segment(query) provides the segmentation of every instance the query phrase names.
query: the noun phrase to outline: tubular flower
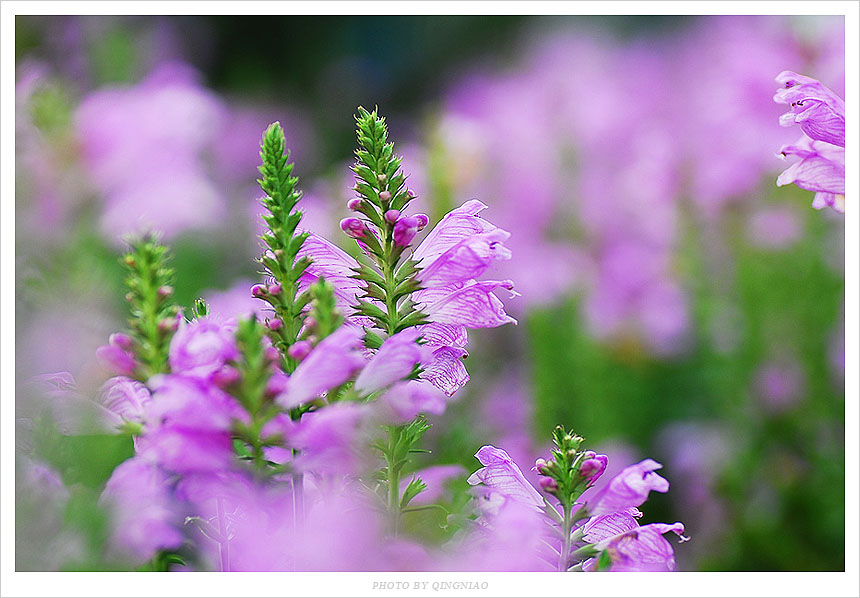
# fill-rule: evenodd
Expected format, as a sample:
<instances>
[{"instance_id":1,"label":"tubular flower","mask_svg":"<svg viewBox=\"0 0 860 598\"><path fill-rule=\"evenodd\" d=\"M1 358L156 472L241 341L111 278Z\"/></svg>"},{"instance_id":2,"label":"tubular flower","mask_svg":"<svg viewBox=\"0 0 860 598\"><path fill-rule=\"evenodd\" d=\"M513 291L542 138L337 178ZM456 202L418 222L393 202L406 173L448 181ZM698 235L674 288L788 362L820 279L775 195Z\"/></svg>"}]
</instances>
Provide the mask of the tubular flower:
<instances>
[{"instance_id":1,"label":"tubular flower","mask_svg":"<svg viewBox=\"0 0 860 598\"><path fill-rule=\"evenodd\" d=\"M813 203L814 208L819 209L828 206L840 213L844 212L845 188L845 105L843 100L817 80L788 71L782 71L775 80L783 85L774 96L774 102L790 105L791 110L780 117L780 125L785 126L799 125L804 134L795 144L785 145L779 150L782 157L795 156L800 158L777 178L777 187L793 183L799 187L816 193Z\"/></svg>"}]
</instances>

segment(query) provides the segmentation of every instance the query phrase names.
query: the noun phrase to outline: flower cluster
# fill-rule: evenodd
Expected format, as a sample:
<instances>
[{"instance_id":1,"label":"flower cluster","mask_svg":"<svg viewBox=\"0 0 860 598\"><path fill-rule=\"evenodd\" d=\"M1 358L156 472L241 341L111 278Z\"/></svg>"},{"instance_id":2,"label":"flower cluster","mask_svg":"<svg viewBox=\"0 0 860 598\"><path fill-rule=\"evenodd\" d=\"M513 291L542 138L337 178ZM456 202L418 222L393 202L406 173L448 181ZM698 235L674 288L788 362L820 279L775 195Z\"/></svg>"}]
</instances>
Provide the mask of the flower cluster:
<instances>
[{"instance_id":1,"label":"flower cluster","mask_svg":"<svg viewBox=\"0 0 860 598\"><path fill-rule=\"evenodd\" d=\"M528 482L522 472L505 451L492 446L484 446L475 454L484 467L476 471L468 480L473 485L482 484L479 501L483 524L495 534L498 527L508 524L502 515L506 509L526 509L536 512L559 532L544 538L544 550L540 557L559 571L581 570L644 571L670 571L674 569L674 551L663 535L672 531L684 542L684 524L653 523L640 526L637 520L643 515L638 508L646 501L651 491L668 492L669 482L655 472L662 465L650 459L629 466L601 487L596 484L606 469L608 457L580 447L584 439L557 426L554 432L555 447L549 460L537 459L534 468L540 476L540 492Z\"/></svg>"},{"instance_id":2,"label":"flower cluster","mask_svg":"<svg viewBox=\"0 0 860 598\"><path fill-rule=\"evenodd\" d=\"M790 106L790 110L780 117L780 125L788 127L798 124L804 135L795 143L782 146L780 153L782 157L794 156L800 158L781 174L776 181L778 186L793 184L804 189L815 192L813 207L820 209L828 206L839 212L844 212L845 194L845 103L836 94L817 80L789 71L784 71L775 78L782 86L774 96L774 102Z\"/></svg>"}]
</instances>

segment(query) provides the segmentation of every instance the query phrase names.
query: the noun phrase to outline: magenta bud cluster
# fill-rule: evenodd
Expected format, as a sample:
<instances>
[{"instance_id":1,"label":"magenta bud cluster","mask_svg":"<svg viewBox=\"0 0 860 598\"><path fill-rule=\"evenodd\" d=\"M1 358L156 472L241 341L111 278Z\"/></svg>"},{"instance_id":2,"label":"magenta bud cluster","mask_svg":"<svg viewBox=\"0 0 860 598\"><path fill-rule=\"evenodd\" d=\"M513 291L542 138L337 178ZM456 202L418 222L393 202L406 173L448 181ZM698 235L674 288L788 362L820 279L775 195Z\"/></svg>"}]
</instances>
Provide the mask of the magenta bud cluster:
<instances>
[{"instance_id":1,"label":"magenta bud cluster","mask_svg":"<svg viewBox=\"0 0 860 598\"><path fill-rule=\"evenodd\" d=\"M298 361L302 361L310 352L313 347L312 343L307 340L299 340L288 348L287 355L292 359Z\"/></svg>"}]
</instances>

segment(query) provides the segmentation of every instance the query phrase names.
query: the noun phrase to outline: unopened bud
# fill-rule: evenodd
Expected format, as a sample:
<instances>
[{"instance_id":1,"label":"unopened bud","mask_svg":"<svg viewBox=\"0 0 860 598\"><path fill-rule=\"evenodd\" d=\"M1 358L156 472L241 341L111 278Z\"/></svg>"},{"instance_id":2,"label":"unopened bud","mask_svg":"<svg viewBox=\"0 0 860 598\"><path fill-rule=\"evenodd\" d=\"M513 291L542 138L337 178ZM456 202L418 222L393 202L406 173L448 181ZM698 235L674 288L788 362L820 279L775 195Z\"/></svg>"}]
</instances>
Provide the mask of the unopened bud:
<instances>
[{"instance_id":1,"label":"unopened bud","mask_svg":"<svg viewBox=\"0 0 860 598\"><path fill-rule=\"evenodd\" d=\"M595 454L593 457L585 459L581 464L579 468L579 474L593 484L605 471L608 461L608 457L605 455L599 455Z\"/></svg>"},{"instance_id":2,"label":"unopened bud","mask_svg":"<svg viewBox=\"0 0 860 598\"><path fill-rule=\"evenodd\" d=\"M126 301L130 302L134 300L134 296L133 294L129 292L130 293L126 293L125 297Z\"/></svg>"},{"instance_id":3,"label":"unopened bud","mask_svg":"<svg viewBox=\"0 0 860 598\"><path fill-rule=\"evenodd\" d=\"M116 346L122 349L127 350L131 348L133 343L132 339L129 335L122 333L115 333L110 335L109 340L109 344Z\"/></svg>"},{"instance_id":4,"label":"unopened bud","mask_svg":"<svg viewBox=\"0 0 860 598\"><path fill-rule=\"evenodd\" d=\"M283 328L283 323L280 319L276 318L267 321L266 324L269 329L274 331Z\"/></svg>"},{"instance_id":5,"label":"unopened bud","mask_svg":"<svg viewBox=\"0 0 860 598\"><path fill-rule=\"evenodd\" d=\"M401 213L399 210L393 209L389 209L391 210L386 211L384 217L387 222L391 224L395 224L400 217Z\"/></svg>"},{"instance_id":6,"label":"unopened bud","mask_svg":"<svg viewBox=\"0 0 860 598\"><path fill-rule=\"evenodd\" d=\"M554 492L558 490L558 486L556 480L550 477L541 477L539 481L539 487L546 492L550 493Z\"/></svg>"},{"instance_id":7,"label":"unopened bud","mask_svg":"<svg viewBox=\"0 0 860 598\"><path fill-rule=\"evenodd\" d=\"M347 203L347 208L352 211L359 211L362 206L363 200L360 198L351 198Z\"/></svg>"},{"instance_id":8,"label":"unopened bud","mask_svg":"<svg viewBox=\"0 0 860 598\"><path fill-rule=\"evenodd\" d=\"M266 348L264 353L266 358L270 361L275 362L279 361L281 357L279 351L274 347L271 346Z\"/></svg>"},{"instance_id":9,"label":"unopened bud","mask_svg":"<svg viewBox=\"0 0 860 598\"><path fill-rule=\"evenodd\" d=\"M388 179L386 175L384 174L381 174L377 175L377 179L381 185L386 183Z\"/></svg>"},{"instance_id":10,"label":"unopened bud","mask_svg":"<svg viewBox=\"0 0 860 598\"><path fill-rule=\"evenodd\" d=\"M160 297L167 297L171 295L174 291L173 287L167 285L163 285L158 288L157 293Z\"/></svg>"},{"instance_id":11,"label":"unopened bud","mask_svg":"<svg viewBox=\"0 0 860 598\"><path fill-rule=\"evenodd\" d=\"M361 238L365 236L366 230L364 222L357 218L352 217L341 220L340 225L341 229L349 236L355 238Z\"/></svg>"},{"instance_id":12,"label":"unopened bud","mask_svg":"<svg viewBox=\"0 0 860 598\"><path fill-rule=\"evenodd\" d=\"M313 317L309 316L304 319L304 326L306 330L311 331L315 330L318 324L316 320Z\"/></svg>"},{"instance_id":13,"label":"unopened bud","mask_svg":"<svg viewBox=\"0 0 860 598\"><path fill-rule=\"evenodd\" d=\"M225 366L213 373L212 378L213 382L219 387L223 389L228 387L238 381L240 377L239 371L235 368L231 366Z\"/></svg>"},{"instance_id":14,"label":"unopened bud","mask_svg":"<svg viewBox=\"0 0 860 598\"><path fill-rule=\"evenodd\" d=\"M312 343L307 340L300 340L290 346L287 352L288 356L296 361L301 361L309 354L313 347Z\"/></svg>"},{"instance_id":15,"label":"unopened bud","mask_svg":"<svg viewBox=\"0 0 860 598\"><path fill-rule=\"evenodd\" d=\"M124 259L125 263L130 267L134 267L136 265L136 261L133 255L129 254L127 254Z\"/></svg>"},{"instance_id":16,"label":"unopened bud","mask_svg":"<svg viewBox=\"0 0 860 598\"><path fill-rule=\"evenodd\" d=\"M266 291L262 284L254 284L251 289L251 294L255 297L262 298L266 295Z\"/></svg>"},{"instance_id":17,"label":"unopened bud","mask_svg":"<svg viewBox=\"0 0 860 598\"><path fill-rule=\"evenodd\" d=\"M275 249L273 253L274 253L275 257L279 260L284 257L285 253L284 249L279 248Z\"/></svg>"},{"instance_id":18,"label":"unopened bud","mask_svg":"<svg viewBox=\"0 0 860 598\"><path fill-rule=\"evenodd\" d=\"M276 296L280 294L282 290L282 287L278 284L277 283L268 287L268 291L271 295Z\"/></svg>"},{"instance_id":19,"label":"unopened bud","mask_svg":"<svg viewBox=\"0 0 860 598\"><path fill-rule=\"evenodd\" d=\"M178 320L171 318L164 318L158 322L157 329L162 333L175 332L178 328Z\"/></svg>"},{"instance_id":20,"label":"unopened bud","mask_svg":"<svg viewBox=\"0 0 860 598\"><path fill-rule=\"evenodd\" d=\"M391 197L391 193L390 192L386 190L379 193L379 197L383 202L387 202L390 201Z\"/></svg>"},{"instance_id":21,"label":"unopened bud","mask_svg":"<svg viewBox=\"0 0 860 598\"><path fill-rule=\"evenodd\" d=\"M547 463L545 459L541 458L538 458L535 462L533 470L539 471L542 468L546 467Z\"/></svg>"},{"instance_id":22,"label":"unopened bud","mask_svg":"<svg viewBox=\"0 0 860 598\"><path fill-rule=\"evenodd\" d=\"M392 235L396 245L404 247L409 245L416 235L419 229L419 219L415 216L407 216L399 219L394 226Z\"/></svg>"}]
</instances>

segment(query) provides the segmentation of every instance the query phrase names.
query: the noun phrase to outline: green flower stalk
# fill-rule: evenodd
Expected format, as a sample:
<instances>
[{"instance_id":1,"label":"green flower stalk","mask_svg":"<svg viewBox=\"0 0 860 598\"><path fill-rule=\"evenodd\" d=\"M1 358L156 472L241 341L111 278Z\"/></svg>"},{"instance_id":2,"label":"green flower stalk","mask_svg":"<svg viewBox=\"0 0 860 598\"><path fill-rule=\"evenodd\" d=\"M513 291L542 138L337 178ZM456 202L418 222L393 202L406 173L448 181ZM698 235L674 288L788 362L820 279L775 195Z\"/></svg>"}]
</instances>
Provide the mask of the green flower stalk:
<instances>
[{"instance_id":1,"label":"green flower stalk","mask_svg":"<svg viewBox=\"0 0 860 598\"><path fill-rule=\"evenodd\" d=\"M179 325L180 308L173 303L172 270L169 265L170 257L168 248L157 241L156 237L150 235L130 241L130 249L121 260L126 269L125 283L128 290L126 297L130 307L129 324L131 335L113 334L108 345L99 349L100 356L118 372L146 382L152 375L169 372L168 354L170 342Z\"/></svg>"},{"instance_id":2,"label":"green flower stalk","mask_svg":"<svg viewBox=\"0 0 860 598\"><path fill-rule=\"evenodd\" d=\"M299 293L298 282L310 263L309 258L297 256L309 233L296 233L303 214L295 209L302 194L297 189L298 178L292 176L293 164L289 162L289 152L285 146L285 139L282 127L276 122L269 126L263 135L260 154L263 164L258 168L262 176L258 181L266 196L261 200L267 211L263 218L270 230L260 237L268 249L260 259L265 274L275 281L269 285L256 285L252 291L255 296L267 302L273 308L275 317L268 321L269 336L273 344L283 356L285 369L288 373L293 371L298 363L289 353L289 349L297 341L304 323L304 310L310 299L309 293Z\"/></svg>"}]
</instances>

